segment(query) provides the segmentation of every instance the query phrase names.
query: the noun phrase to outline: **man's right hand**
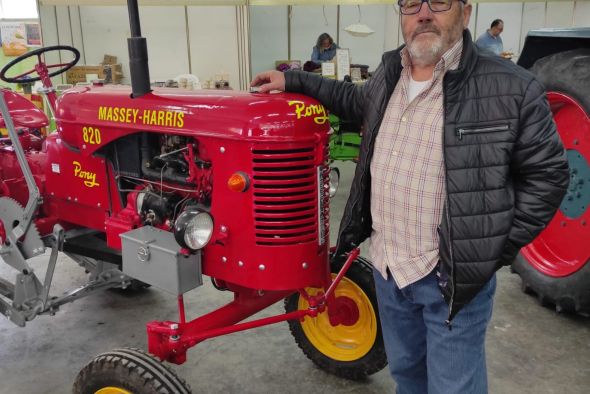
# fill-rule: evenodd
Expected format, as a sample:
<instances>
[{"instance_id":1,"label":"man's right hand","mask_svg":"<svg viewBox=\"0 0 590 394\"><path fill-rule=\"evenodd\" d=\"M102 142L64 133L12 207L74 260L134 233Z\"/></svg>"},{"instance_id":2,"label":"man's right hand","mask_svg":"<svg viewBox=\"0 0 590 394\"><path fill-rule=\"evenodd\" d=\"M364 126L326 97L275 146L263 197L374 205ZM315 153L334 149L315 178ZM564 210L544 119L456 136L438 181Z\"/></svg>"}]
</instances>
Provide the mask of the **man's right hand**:
<instances>
[{"instance_id":1,"label":"man's right hand","mask_svg":"<svg viewBox=\"0 0 590 394\"><path fill-rule=\"evenodd\" d=\"M281 71L267 71L256 75L250 86L253 87L259 87L258 91L261 93L266 93L272 90L285 91L285 76Z\"/></svg>"}]
</instances>

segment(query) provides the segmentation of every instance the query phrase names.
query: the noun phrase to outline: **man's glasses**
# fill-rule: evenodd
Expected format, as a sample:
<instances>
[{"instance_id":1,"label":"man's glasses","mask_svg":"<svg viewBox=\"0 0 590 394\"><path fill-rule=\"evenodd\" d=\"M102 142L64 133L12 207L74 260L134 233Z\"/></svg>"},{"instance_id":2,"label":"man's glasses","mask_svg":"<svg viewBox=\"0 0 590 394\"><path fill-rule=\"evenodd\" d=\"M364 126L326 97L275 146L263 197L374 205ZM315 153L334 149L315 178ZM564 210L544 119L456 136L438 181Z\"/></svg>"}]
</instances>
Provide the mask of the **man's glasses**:
<instances>
[{"instance_id":1,"label":"man's glasses","mask_svg":"<svg viewBox=\"0 0 590 394\"><path fill-rule=\"evenodd\" d=\"M452 6L452 0L398 0L398 4L403 15L412 15L417 14L420 10L423 3L427 3L429 8L433 12L442 12L450 10ZM467 0L458 0L465 5Z\"/></svg>"}]
</instances>

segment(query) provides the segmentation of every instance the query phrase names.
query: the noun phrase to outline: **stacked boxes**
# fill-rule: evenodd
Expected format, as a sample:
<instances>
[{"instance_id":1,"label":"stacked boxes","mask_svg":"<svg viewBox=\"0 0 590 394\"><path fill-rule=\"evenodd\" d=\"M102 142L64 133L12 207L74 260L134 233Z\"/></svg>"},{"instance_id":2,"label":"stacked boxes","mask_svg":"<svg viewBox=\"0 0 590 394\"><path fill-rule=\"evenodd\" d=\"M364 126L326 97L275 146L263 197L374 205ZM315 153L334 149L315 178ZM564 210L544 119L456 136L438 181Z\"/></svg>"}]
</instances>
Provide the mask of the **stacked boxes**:
<instances>
[{"instance_id":1,"label":"stacked boxes","mask_svg":"<svg viewBox=\"0 0 590 394\"><path fill-rule=\"evenodd\" d=\"M107 83L111 83L116 84L120 83L123 77L122 69L122 65L117 62L117 57L110 55L104 55L103 62L100 64L95 66L91 65L79 66L75 66L66 72L66 79L68 84L75 84L81 82L87 82L87 75L91 75L93 74L97 75L99 79L103 79Z\"/></svg>"}]
</instances>

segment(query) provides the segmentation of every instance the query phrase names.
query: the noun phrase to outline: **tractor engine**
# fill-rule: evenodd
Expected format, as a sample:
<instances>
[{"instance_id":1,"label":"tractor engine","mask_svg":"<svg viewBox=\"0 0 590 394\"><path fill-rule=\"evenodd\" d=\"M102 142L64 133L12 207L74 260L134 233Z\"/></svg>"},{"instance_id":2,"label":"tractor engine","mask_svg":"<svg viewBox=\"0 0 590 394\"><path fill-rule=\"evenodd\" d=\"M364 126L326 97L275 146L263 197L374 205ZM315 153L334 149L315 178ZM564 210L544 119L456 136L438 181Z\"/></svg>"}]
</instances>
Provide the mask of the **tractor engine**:
<instances>
[{"instance_id":1,"label":"tractor engine","mask_svg":"<svg viewBox=\"0 0 590 394\"><path fill-rule=\"evenodd\" d=\"M159 135L144 133L139 133L124 138L115 142L110 155L122 200L130 193L135 200L136 210L140 217L142 225L149 225L169 230L180 212L187 206L201 205L210 207L211 187L211 163L198 157L198 141L193 138L175 135Z\"/></svg>"}]
</instances>

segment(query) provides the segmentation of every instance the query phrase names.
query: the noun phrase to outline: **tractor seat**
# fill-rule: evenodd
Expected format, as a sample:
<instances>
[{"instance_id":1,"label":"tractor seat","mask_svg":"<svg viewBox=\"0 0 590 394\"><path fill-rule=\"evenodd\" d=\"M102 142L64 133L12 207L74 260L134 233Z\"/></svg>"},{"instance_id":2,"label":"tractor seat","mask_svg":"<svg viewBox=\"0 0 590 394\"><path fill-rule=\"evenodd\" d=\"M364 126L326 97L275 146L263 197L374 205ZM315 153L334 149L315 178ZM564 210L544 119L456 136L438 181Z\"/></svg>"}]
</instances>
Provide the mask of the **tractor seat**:
<instances>
[{"instance_id":1,"label":"tractor seat","mask_svg":"<svg viewBox=\"0 0 590 394\"><path fill-rule=\"evenodd\" d=\"M15 127L35 129L41 128L48 125L49 121L45 113L31 102L22 96L14 92L4 89L0 89L0 94L3 94L11 117ZM0 127L5 128L6 126L2 115L0 112Z\"/></svg>"}]
</instances>

